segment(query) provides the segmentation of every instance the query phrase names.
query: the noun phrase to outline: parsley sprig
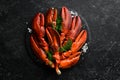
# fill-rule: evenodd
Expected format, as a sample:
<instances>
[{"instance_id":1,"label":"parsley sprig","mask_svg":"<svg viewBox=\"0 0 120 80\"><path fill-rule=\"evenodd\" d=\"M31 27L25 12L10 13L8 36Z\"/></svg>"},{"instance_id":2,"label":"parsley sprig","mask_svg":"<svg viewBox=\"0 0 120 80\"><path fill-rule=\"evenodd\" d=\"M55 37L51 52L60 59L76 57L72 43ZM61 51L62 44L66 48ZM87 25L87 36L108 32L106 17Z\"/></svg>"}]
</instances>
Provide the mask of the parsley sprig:
<instances>
[{"instance_id":1,"label":"parsley sprig","mask_svg":"<svg viewBox=\"0 0 120 80\"><path fill-rule=\"evenodd\" d=\"M64 52L70 50L70 49L72 45L72 40L70 39L69 38L67 42L64 46L60 47L59 51L62 52Z\"/></svg>"},{"instance_id":2,"label":"parsley sprig","mask_svg":"<svg viewBox=\"0 0 120 80\"><path fill-rule=\"evenodd\" d=\"M52 51L47 51L46 54L47 52L47 56L50 61L53 61L54 60L52 55L53 55Z\"/></svg>"},{"instance_id":3,"label":"parsley sprig","mask_svg":"<svg viewBox=\"0 0 120 80\"><path fill-rule=\"evenodd\" d=\"M56 25L55 27L52 23L52 26L56 31L60 33L62 28L61 22L62 24L62 18L59 16L58 16L56 21Z\"/></svg>"}]
</instances>

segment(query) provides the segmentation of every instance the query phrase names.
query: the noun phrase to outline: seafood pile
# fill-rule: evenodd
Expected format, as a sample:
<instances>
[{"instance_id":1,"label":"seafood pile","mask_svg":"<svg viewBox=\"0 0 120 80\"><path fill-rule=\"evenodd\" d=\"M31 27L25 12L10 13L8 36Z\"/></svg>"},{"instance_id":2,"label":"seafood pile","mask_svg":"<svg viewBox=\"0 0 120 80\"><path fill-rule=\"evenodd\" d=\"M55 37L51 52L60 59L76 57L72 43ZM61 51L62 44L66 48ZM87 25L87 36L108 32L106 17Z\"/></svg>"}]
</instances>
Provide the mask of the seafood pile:
<instances>
[{"instance_id":1,"label":"seafood pile","mask_svg":"<svg viewBox=\"0 0 120 80\"><path fill-rule=\"evenodd\" d=\"M73 66L79 61L82 51L81 49L86 42L87 40L87 30L82 28L82 21L80 17L81 16L72 16L72 15L68 9L67 7L63 6L61 9L60 13L58 13L58 9L54 8L50 8L47 12L46 14L41 13L37 13L34 18L33 20L32 27L32 32L30 36L30 43L33 51L38 58L43 61L46 65L50 66L50 67L55 69L57 74L60 75L61 73L60 69L64 69L69 68Z\"/></svg>"}]
</instances>

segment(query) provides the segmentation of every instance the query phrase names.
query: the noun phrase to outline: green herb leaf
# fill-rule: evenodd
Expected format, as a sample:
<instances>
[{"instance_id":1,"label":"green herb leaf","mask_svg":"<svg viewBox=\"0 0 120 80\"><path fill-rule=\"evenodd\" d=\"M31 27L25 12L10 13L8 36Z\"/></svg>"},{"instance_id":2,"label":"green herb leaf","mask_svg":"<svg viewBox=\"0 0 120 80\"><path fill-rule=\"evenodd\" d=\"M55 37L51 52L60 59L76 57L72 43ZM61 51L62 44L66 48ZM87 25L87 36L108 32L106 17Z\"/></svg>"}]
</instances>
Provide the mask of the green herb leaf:
<instances>
[{"instance_id":1,"label":"green herb leaf","mask_svg":"<svg viewBox=\"0 0 120 80\"><path fill-rule=\"evenodd\" d=\"M62 19L59 15L56 21L56 28L55 28L60 34L62 27L61 25Z\"/></svg>"},{"instance_id":2,"label":"green herb leaf","mask_svg":"<svg viewBox=\"0 0 120 80\"><path fill-rule=\"evenodd\" d=\"M70 50L70 49L72 45L72 40L70 39L69 38L67 42L64 46L60 47L59 51L62 52L64 52Z\"/></svg>"},{"instance_id":3,"label":"green herb leaf","mask_svg":"<svg viewBox=\"0 0 120 80\"><path fill-rule=\"evenodd\" d=\"M64 49L64 47L60 47L59 52L64 52L68 50Z\"/></svg>"},{"instance_id":4,"label":"green herb leaf","mask_svg":"<svg viewBox=\"0 0 120 80\"><path fill-rule=\"evenodd\" d=\"M46 51L48 59L51 61L53 60L52 52L50 51L48 51L47 53Z\"/></svg>"}]
</instances>

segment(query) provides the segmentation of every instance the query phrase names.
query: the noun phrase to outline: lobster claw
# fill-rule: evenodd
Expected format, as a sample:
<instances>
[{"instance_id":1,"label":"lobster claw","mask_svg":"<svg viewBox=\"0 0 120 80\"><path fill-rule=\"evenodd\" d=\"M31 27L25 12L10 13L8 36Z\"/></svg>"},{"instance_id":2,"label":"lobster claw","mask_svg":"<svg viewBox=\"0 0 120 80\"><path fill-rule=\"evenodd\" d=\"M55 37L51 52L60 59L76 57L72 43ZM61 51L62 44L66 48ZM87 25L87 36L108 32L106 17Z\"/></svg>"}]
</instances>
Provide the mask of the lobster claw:
<instances>
[{"instance_id":1,"label":"lobster claw","mask_svg":"<svg viewBox=\"0 0 120 80\"><path fill-rule=\"evenodd\" d=\"M32 35L31 34L30 39L31 45L33 50L38 58L40 58L44 63L45 61L46 65L50 65L53 69L55 66L52 61L49 60L46 55L44 51L45 50L41 50L43 49L39 47L38 46Z\"/></svg>"},{"instance_id":2,"label":"lobster claw","mask_svg":"<svg viewBox=\"0 0 120 80\"><path fill-rule=\"evenodd\" d=\"M68 31L70 28L72 19L71 15L69 11L66 7L62 7L62 13L61 11L62 21L62 31L63 33L66 29Z\"/></svg>"},{"instance_id":3,"label":"lobster claw","mask_svg":"<svg viewBox=\"0 0 120 80\"><path fill-rule=\"evenodd\" d=\"M57 14L57 9L53 8L50 8L47 13L46 18L46 24L47 26L51 26L51 25L55 27L56 26Z\"/></svg>"},{"instance_id":4,"label":"lobster claw","mask_svg":"<svg viewBox=\"0 0 120 80\"><path fill-rule=\"evenodd\" d=\"M47 51L48 51L48 45L44 38L45 34L44 20L44 15L42 13L38 13L38 15L37 13L33 20L32 28L33 32L33 36L35 37L36 41L38 41L39 45L42 46L43 49Z\"/></svg>"},{"instance_id":5,"label":"lobster claw","mask_svg":"<svg viewBox=\"0 0 120 80\"><path fill-rule=\"evenodd\" d=\"M82 25L81 20L79 16L75 16L72 21L71 29L70 30L67 36L66 35L67 38L72 40L73 42L75 39L78 35L82 27Z\"/></svg>"},{"instance_id":6,"label":"lobster claw","mask_svg":"<svg viewBox=\"0 0 120 80\"><path fill-rule=\"evenodd\" d=\"M47 27L46 29L46 33L49 41L52 49L53 49L54 53L53 57L56 61L56 65L55 66L57 74L60 75L61 74L61 70L60 72L58 65L60 62L59 48L60 46L60 36L57 31L50 27Z\"/></svg>"},{"instance_id":7,"label":"lobster claw","mask_svg":"<svg viewBox=\"0 0 120 80\"><path fill-rule=\"evenodd\" d=\"M61 11L62 21L62 27L60 40L63 41L65 38L65 36L68 32L70 28L72 19L71 15L69 11L66 7L62 7L62 13Z\"/></svg>"},{"instance_id":8,"label":"lobster claw","mask_svg":"<svg viewBox=\"0 0 120 80\"><path fill-rule=\"evenodd\" d=\"M60 44L60 36L57 31L56 31L52 28L51 27L47 27L46 29L46 33L50 44L53 49L55 52L59 50Z\"/></svg>"},{"instance_id":9,"label":"lobster claw","mask_svg":"<svg viewBox=\"0 0 120 80\"><path fill-rule=\"evenodd\" d=\"M38 13L38 15L37 13L33 20L32 28L34 33L40 38L40 37L44 37L45 33L44 24L44 15L42 13Z\"/></svg>"},{"instance_id":10,"label":"lobster claw","mask_svg":"<svg viewBox=\"0 0 120 80\"><path fill-rule=\"evenodd\" d=\"M75 52L79 50L85 43L87 39L87 31L86 30L82 30L76 38L74 43L73 41L73 43L71 49L72 52Z\"/></svg>"},{"instance_id":11,"label":"lobster claw","mask_svg":"<svg viewBox=\"0 0 120 80\"><path fill-rule=\"evenodd\" d=\"M86 30L82 30L78 35L72 45L70 50L66 52L62 53L61 58L62 59L64 59L70 56L70 55L74 55L74 53L78 51L79 49L80 51L80 49L85 43L87 39L87 31Z\"/></svg>"},{"instance_id":12,"label":"lobster claw","mask_svg":"<svg viewBox=\"0 0 120 80\"><path fill-rule=\"evenodd\" d=\"M61 68L66 69L64 68L69 68L74 65L79 61L80 56L80 52L77 52L75 53L66 59L61 60L59 66Z\"/></svg>"}]
</instances>

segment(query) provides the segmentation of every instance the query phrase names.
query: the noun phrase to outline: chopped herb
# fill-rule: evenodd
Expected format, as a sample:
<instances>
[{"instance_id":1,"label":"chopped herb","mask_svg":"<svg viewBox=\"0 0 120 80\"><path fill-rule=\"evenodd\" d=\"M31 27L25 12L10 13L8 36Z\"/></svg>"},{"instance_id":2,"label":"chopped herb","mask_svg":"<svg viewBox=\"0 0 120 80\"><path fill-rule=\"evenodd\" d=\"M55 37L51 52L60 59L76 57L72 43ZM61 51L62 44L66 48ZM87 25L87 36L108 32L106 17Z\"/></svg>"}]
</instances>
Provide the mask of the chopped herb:
<instances>
[{"instance_id":1,"label":"chopped herb","mask_svg":"<svg viewBox=\"0 0 120 80\"><path fill-rule=\"evenodd\" d=\"M70 49L72 45L72 40L70 39L69 38L67 42L64 46L60 47L59 51L62 52L64 52L70 50Z\"/></svg>"}]
</instances>

